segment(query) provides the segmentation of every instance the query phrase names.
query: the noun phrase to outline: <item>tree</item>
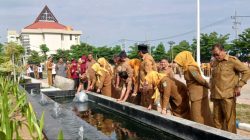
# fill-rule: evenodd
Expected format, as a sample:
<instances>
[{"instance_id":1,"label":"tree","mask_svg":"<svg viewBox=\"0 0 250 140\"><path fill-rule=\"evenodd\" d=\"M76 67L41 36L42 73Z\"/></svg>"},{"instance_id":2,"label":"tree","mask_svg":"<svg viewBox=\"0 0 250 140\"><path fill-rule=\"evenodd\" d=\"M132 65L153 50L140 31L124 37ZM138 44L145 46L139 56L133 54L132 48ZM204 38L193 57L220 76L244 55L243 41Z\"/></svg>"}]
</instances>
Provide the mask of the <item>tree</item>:
<instances>
[{"instance_id":1,"label":"tree","mask_svg":"<svg viewBox=\"0 0 250 140\"><path fill-rule=\"evenodd\" d=\"M0 43L0 55L3 51L3 47L4 48L3 44Z\"/></svg>"},{"instance_id":2,"label":"tree","mask_svg":"<svg viewBox=\"0 0 250 140\"><path fill-rule=\"evenodd\" d=\"M238 39L233 40L232 48L231 52L231 56L232 55L238 56L241 61L250 61L250 54L249 56L250 52L250 28L246 29L242 34L240 34Z\"/></svg>"},{"instance_id":3,"label":"tree","mask_svg":"<svg viewBox=\"0 0 250 140\"><path fill-rule=\"evenodd\" d=\"M128 57L131 59L135 58L139 58L138 53L138 49L137 44L132 45L134 46L129 46L130 50L128 52Z\"/></svg>"},{"instance_id":4,"label":"tree","mask_svg":"<svg viewBox=\"0 0 250 140\"><path fill-rule=\"evenodd\" d=\"M183 51L191 51L192 53L192 49L188 42L186 40L182 40L184 41L179 42L179 44L173 46L172 49L173 49L172 52L171 52L171 50L170 49L167 53L167 56L171 56L171 53L172 53L174 54L172 54L173 56L173 60L177 54Z\"/></svg>"},{"instance_id":5,"label":"tree","mask_svg":"<svg viewBox=\"0 0 250 140\"><path fill-rule=\"evenodd\" d=\"M4 48L4 52L1 57L4 59L1 59L2 63L0 65L0 71L3 72L9 72L9 70L13 71L14 77L14 81L16 81L16 71L21 73L23 69L22 64L22 55L23 55L25 50L24 49L22 46L17 44L13 42L9 42L11 43L7 43Z\"/></svg>"},{"instance_id":6,"label":"tree","mask_svg":"<svg viewBox=\"0 0 250 140\"><path fill-rule=\"evenodd\" d=\"M93 53L95 47L86 43L82 43L79 45L72 45L70 50L71 56L72 58L77 59L81 57L83 55L88 55L89 53Z\"/></svg>"},{"instance_id":7,"label":"tree","mask_svg":"<svg viewBox=\"0 0 250 140\"><path fill-rule=\"evenodd\" d=\"M229 38L229 34L223 35L218 35L218 33L214 32L213 32L209 34L201 34L200 46L200 50L201 62L210 62L211 56L212 56L211 51L212 46L217 43L219 43L225 46L225 50L228 51L231 47L227 42L227 41ZM195 57L196 53L196 39L193 39L193 42L191 46L191 50L194 54Z\"/></svg>"},{"instance_id":8,"label":"tree","mask_svg":"<svg viewBox=\"0 0 250 140\"><path fill-rule=\"evenodd\" d=\"M54 54L52 55L54 60L58 61L60 59L58 58L63 58L64 61L69 60L71 60L72 59L71 52L70 50L66 50L58 49L56 54Z\"/></svg>"},{"instance_id":9,"label":"tree","mask_svg":"<svg viewBox=\"0 0 250 140\"><path fill-rule=\"evenodd\" d=\"M33 50L32 49L31 54L28 58L28 63L31 64L40 64L41 62L41 57L40 57L38 52Z\"/></svg>"},{"instance_id":10,"label":"tree","mask_svg":"<svg viewBox=\"0 0 250 140\"><path fill-rule=\"evenodd\" d=\"M41 44L40 47L40 49L43 54L43 61L47 60L47 54L45 53L49 52L49 49L46 44Z\"/></svg>"},{"instance_id":11,"label":"tree","mask_svg":"<svg viewBox=\"0 0 250 140\"><path fill-rule=\"evenodd\" d=\"M112 52L112 48L105 46L101 47L99 47L95 48L93 52L96 57L96 59L102 57L103 57L109 61L112 61L113 56Z\"/></svg>"},{"instance_id":12,"label":"tree","mask_svg":"<svg viewBox=\"0 0 250 140\"><path fill-rule=\"evenodd\" d=\"M152 52L152 54L154 58L155 61L159 61L163 59L164 57L166 59L168 57L165 50L165 47L163 43L162 43L158 44L158 45L155 50L155 51Z\"/></svg>"}]
</instances>

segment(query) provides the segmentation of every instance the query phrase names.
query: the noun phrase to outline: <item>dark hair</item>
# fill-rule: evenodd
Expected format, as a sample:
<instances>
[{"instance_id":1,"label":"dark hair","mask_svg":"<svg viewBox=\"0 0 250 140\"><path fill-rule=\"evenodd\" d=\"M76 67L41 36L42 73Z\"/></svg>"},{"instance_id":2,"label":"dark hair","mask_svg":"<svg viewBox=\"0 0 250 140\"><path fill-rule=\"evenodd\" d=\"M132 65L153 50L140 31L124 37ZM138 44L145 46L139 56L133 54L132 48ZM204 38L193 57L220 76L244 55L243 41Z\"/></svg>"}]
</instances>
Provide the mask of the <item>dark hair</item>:
<instances>
[{"instance_id":1,"label":"dark hair","mask_svg":"<svg viewBox=\"0 0 250 140\"><path fill-rule=\"evenodd\" d=\"M224 46L221 44L217 43L213 45L211 50L213 51L216 47L217 48L220 50L224 50Z\"/></svg>"},{"instance_id":2,"label":"dark hair","mask_svg":"<svg viewBox=\"0 0 250 140\"><path fill-rule=\"evenodd\" d=\"M139 52L142 52L144 54L148 53L148 50L139 50Z\"/></svg>"},{"instance_id":3,"label":"dark hair","mask_svg":"<svg viewBox=\"0 0 250 140\"><path fill-rule=\"evenodd\" d=\"M119 74L120 78L125 79L129 78L128 77L128 75L126 71L123 71L119 72Z\"/></svg>"},{"instance_id":4,"label":"dark hair","mask_svg":"<svg viewBox=\"0 0 250 140\"><path fill-rule=\"evenodd\" d=\"M125 51L121 51L119 55L120 58L127 58L127 55Z\"/></svg>"},{"instance_id":5,"label":"dark hair","mask_svg":"<svg viewBox=\"0 0 250 140\"><path fill-rule=\"evenodd\" d=\"M144 44L139 44L138 47L138 52L142 52L144 54L148 53L148 45Z\"/></svg>"}]
</instances>

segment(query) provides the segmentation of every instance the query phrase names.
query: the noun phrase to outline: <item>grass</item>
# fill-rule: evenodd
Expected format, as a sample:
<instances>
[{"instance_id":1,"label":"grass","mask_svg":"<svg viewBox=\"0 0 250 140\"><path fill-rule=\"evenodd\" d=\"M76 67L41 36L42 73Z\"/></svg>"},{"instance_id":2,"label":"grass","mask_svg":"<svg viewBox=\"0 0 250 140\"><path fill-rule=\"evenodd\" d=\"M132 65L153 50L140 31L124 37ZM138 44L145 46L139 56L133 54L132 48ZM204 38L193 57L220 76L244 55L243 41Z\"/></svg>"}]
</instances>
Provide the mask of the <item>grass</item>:
<instances>
[{"instance_id":1,"label":"grass","mask_svg":"<svg viewBox=\"0 0 250 140\"><path fill-rule=\"evenodd\" d=\"M236 119L240 120L241 123L249 123L250 125L250 105L242 104L236 104Z\"/></svg>"}]
</instances>

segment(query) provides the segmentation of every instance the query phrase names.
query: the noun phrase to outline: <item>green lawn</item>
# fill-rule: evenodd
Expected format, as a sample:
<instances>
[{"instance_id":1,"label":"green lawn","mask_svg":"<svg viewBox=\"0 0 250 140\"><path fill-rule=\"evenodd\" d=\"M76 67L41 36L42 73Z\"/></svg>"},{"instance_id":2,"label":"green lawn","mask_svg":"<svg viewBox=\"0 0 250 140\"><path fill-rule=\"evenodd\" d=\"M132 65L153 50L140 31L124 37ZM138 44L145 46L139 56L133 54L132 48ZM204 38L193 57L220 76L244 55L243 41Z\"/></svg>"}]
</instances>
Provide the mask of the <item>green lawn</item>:
<instances>
[{"instance_id":1,"label":"green lawn","mask_svg":"<svg viewBox=\"0 0 250 140\"><path fill-rule=\"evenodd\" d=\"M242 104L237 104L236 107L236 119L240 120L240 122L245 123L249 123L250 125L250 105Z\"/></svg>"}]
</instances>

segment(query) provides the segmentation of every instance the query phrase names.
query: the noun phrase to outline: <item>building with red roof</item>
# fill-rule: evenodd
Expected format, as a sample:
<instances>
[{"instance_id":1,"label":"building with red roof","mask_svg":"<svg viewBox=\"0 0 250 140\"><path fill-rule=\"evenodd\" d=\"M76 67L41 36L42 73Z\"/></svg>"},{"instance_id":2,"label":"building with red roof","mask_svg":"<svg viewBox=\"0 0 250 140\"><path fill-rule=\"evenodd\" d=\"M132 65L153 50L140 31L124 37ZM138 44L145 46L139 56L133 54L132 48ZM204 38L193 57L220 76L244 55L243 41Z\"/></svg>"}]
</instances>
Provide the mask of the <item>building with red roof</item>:
<instances>
[{"instance_id":1,"label":"building with red roof","mask_svg":"<svg viewBox=\"0 0 250 140\"><path fill-rule=\"evenodd\" d=\"M66 26L58 22L56 18L47 6L46 5L33 23L25 27L21 30L20 37L19 36L20 41L23 46L31 49L32 50L40 51L40 45L44 44L48 45L47 46L50 50L49 54L57 53L56 52L56 50L61 49L70 49L71 46L74 45L80 44L80 37L82 33L81 31L73 30L70 26Z\"/></svg>"}]
</instances>

